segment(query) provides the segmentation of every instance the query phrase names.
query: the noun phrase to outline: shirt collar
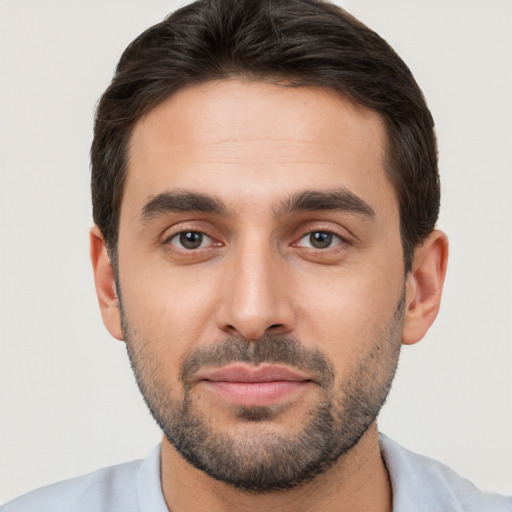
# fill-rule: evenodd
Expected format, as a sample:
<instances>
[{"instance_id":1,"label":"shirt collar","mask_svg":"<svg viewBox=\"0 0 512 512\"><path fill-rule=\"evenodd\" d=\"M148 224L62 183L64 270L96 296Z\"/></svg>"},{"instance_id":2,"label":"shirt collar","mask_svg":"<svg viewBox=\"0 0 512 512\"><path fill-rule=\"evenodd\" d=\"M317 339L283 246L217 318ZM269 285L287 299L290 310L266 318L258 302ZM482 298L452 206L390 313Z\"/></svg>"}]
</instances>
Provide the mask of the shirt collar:
<instances>
[{"instance_id":1,"label":"shirt collar","mask_svg":"<svg viewBox=\"0 0 512 512\"><path fill-rule=\"evenodd\" d=\"M142 462L137 475L138 512L169 512L164 499L161 482L161 446L160 444L155 447L147 458Z\"/></svg>"}]
</instances>

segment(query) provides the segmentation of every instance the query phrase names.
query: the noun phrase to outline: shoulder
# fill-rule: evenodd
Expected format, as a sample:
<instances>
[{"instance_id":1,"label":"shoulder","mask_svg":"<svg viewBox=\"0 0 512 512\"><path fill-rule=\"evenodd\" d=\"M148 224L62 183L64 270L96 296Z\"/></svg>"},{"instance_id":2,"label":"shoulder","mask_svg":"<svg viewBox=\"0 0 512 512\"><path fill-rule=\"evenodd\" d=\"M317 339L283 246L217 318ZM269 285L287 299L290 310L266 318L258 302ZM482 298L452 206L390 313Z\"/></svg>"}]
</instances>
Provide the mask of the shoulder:
<instances>
[{"instance_id":1,"label":"shoulder","mask_svg":"<svg viewBox=\"0 0 512 512\"><path fill-rule=\"evenodd\" d=\"M38 489L13 500L0 508L0 512L56 512L65 511L84 512L88 511L101 512L105 511L113 512L112 505L116 506L116 510L128 512L137 510L136 483L136 476L142 462L137 461L127 463L101 469L89 474L67 480Z\"/></svg>"},{"instance_id":2,"label":"shoulder","mask_svg":"<svg viewBox=\"0 0 512 512\"><path fill-rule=\"evenodd\" d=\"M380 439L381 452L389 472L392 483L394 500L394 512L399 512L413 510L420 512L448 511L453 512L512 512L512 496L504 496L479 490L472 482L460 476L454 471L442 463L407 450L385 436L381 434Z\"/></svg>"}]
</instances>

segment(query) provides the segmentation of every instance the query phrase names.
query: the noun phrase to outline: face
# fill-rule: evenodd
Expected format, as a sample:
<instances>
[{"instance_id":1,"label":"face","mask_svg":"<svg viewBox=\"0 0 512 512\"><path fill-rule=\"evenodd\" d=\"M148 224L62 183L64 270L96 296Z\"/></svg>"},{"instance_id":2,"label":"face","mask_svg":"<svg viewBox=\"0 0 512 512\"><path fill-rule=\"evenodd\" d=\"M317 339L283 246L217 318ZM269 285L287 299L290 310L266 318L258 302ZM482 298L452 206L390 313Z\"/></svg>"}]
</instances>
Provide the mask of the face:
<instances>
[{"instance_id":1,"label":"face","mask_svg":"<svg viewBox=\"0 0 512 512\"><path fill-rule=\"evenodd\" d=\"M385 132L378 114L353 105L335 92L314 88L287 88L256 82L225 80L191 87L172 96L136 123L130 147L128 171L120 217L118 256L118 281L125 341L139 385L151 410L169 440L184 458L216 479L250 490L269 490L297 486L343 459L374 421L388 391L396 367L401 339L404 297L404 272L397 199L384 171Z\"/></svg>"}]
</instances>

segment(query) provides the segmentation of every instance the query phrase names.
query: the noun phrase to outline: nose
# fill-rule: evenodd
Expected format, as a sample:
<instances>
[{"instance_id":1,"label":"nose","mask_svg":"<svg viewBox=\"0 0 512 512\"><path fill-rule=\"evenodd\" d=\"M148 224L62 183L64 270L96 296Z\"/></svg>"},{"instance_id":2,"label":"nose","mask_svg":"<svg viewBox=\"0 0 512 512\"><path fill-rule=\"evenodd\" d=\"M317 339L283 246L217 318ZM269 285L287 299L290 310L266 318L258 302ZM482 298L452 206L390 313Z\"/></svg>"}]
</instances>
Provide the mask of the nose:
<instances>
[{"instance_id":1,"label":"nose","mask_svg":"<svg viewBox=\"0 0 512 512\"><path fill-rule=\"evenodd\" d=\"M226 265L223 282L221 288L220 304L217 313L217 324L220 329L227 333L253 340L269 333L278 334L288 333L294 329L296 317L292 301L292 288L286 267L286 263L280 255L273 251L265 244L252 243L246 245L234 254Z\"/></svg>"}]
</instances>

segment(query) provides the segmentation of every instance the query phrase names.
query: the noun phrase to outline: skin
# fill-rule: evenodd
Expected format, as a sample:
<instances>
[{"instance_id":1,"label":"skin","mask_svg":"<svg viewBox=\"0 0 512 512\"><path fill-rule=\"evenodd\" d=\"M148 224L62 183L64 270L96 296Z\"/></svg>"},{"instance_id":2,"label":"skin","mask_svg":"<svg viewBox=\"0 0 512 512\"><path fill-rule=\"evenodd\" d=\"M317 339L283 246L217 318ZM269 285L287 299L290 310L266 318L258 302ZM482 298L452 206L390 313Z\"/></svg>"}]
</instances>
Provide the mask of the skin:
<instances>
[{"instance_id":1,"label":"skin","mask_svg":"<svg viewBox=\"0 0 512 512\"><path fill-rule=\"evenodd\" d=\"M181 396L180 362L195 349L213 344L234 335L253 341L266 334L293 336L309 348L320 350L332 363L339 383L350 376L361 354L368 353L377 336L388 325L405 290L405 312L397 343L415 343L422 338L437 315L446 268L447 242L445 235L435 230L415 252L412 271L405 276L396 194L384 171L385 130L377 113L354 105L336 92L315 88L288 88L232 79L198 85L180 91L149 112L134 128L119 227L118 266L124 313L136 333L140 349L157 358L175 401ZM162 445L162 486L168 506L173 512L243 510L391 511L392 502L390 482L379 452L377 428L374 422L357 444L327 471L301 487L287 491L250 494L213 479L187 463L166 439ZM314 386L306 386L281 400L285 411L272 421L251 423L235 416L233 403L199 384L193 395L215 429L229 429L236 435L265 436L268 432L291 435L300 427L318 396ZM91 230L91 251L97 291L105 325L113 336L123 340L119 303L112 268L99 228ZM373 210L372 216L349 210L286 211L283 205L296 195L310 190L324 192L349 191ZM144 216L144 207L160 194L185 191L206 194L223 204L224 212L166 211ZM190 250L180 246L178 234L187 230L207 234L200 249ZM322 249L311 247L309 233L317 231L334 233L332 245Z\"/></svg>"}]
</instances>

